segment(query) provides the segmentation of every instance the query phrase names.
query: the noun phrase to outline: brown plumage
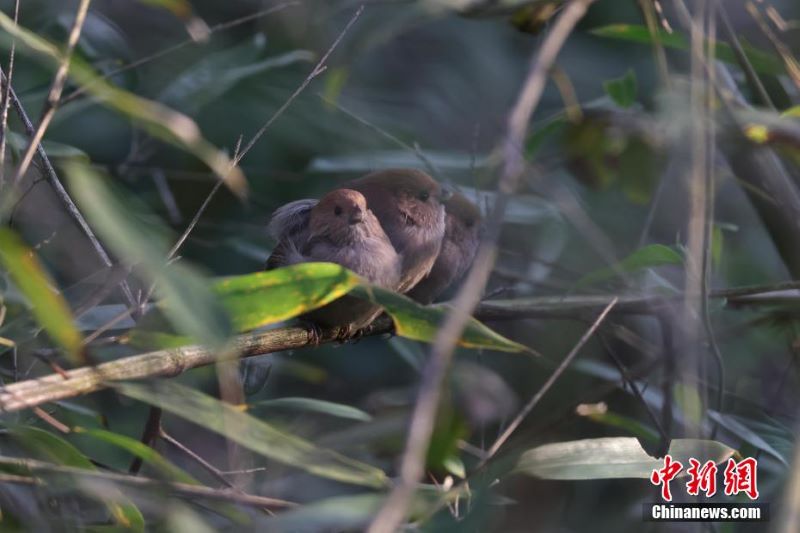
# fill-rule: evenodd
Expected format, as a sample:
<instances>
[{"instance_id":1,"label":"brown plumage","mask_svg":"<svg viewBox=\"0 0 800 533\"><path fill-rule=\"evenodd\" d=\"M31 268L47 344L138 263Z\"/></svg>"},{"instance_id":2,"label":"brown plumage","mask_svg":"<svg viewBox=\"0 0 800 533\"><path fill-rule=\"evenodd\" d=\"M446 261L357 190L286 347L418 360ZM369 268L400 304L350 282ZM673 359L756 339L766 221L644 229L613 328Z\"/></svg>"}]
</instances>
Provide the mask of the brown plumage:
<instances>
[{"instance_id":1,"label":"brown plumage","mask_svg":"<svg viewBox=\"0 0 800 533\"><path fill-rule=\"evenodd\" d=\"M372 211L368 209L365 197L357 191L348 189L338 189L328 193L321 200L302 200L288 204L276 210L270 224L270 231L279 242L267 261L267 270L305 262L319 261L337 263L351 270L369 282L390 289L395 289L400 282L401 260ZM304 315L305 318L323 326L343 326L346 334L355 331L369 324L380 312L380 308L366 301L347 295L321 308Z\"/></svg>"},{"instance_id":2,"label":"brown plumage","mask_svg":"<svg viewBox=\"0 0 800 533\"><path fill-rule=\"evenodd\" d=\"M444 203L449 196L432 177L421 171L413 169L389 169L374 172L346 184L346 186L360 192L365 196L370 209L376 216L402 261L400 284L395 289L399 292L407 292L429 273L434 264L439 253L445 229Z\"/></svg>"},{"instance_id":3,"label":"brown plumage","mask_svg":"<svg viewBox=\"0 0 800 533\"><path fill-rule=\"evenodd\" d=\"M446 205L446 227L441 249L431 272L407 293L410 297L422 303L428 304L432 302L448 288L463 277L473 261L480 240L481 224L481 214L479 208L461 193L455 192Z\"/></svg>"}]
</instances>

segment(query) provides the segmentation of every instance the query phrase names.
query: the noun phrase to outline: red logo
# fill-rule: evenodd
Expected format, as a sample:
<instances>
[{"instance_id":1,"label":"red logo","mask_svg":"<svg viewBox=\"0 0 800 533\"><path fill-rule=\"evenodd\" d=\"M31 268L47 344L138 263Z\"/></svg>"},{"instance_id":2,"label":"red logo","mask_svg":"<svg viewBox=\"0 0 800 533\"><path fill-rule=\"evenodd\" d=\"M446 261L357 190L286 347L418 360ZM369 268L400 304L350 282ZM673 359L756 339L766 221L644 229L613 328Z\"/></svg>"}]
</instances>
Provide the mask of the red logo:
<instances>
[{"instance_id":1,"label":"red logo","mask_svg":"<svg viewBox=\"0 0 800 533\"><path fill-rule=\"evenodd\" d=\"M682 463L677 461L673 461L671 456L668 453L664 458L664 468L653 470L650 479L654 485L661 485L662 499L666 501L672 501L672 497L669 485L670 481L679 474L683 467Z\"/></svg>"},{"instance_id":2,"label":"red logo","mask_svg":"<svg viewBox=\"0 0 800 533\"><path fill-rule=\"evenodd\" d=\"M747 458L737 462L731 457L724 468L724 494L728 496L736 495L743 491L751 500L756 500L758 496L757 481L757 460L753 458ZM702 463L692 457L689 461L690 465L686 472L690 476L686 486L688 495L698 495L702 492L707 498L717 493L717 479L718 467L712 459ZM664 464L662 468L653 470L649 480L656 486L661 486L661 496L664 501L673 501L669 483L683 470L683 463L673 460L669 454L663 458Z\"/></svg>"},{"instance_id":3,"label":"red logo","mask_svg":"<svg viewBox=\"0 0 800 533\"><path fill-rule=\"evenodd\" d=\"M753 458L747 458L737 463L730 457L724 471L724 491L726 495L735 495L742 491L752 500L758 499L757 478L757 461Z\"/></svg>"}]
</instances>

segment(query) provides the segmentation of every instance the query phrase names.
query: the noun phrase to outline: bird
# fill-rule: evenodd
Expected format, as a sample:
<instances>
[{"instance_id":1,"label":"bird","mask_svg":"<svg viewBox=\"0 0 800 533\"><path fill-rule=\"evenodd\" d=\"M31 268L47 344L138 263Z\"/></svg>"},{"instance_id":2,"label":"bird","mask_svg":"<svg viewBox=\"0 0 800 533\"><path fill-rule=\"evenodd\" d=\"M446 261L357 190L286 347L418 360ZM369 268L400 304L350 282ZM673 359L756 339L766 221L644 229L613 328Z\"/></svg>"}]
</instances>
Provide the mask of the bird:
<instances>
[{"instance_id":1,"label":"bird","mask_svg":"<svg viewBox=\"0 0 800 533\"><path fill-rule=\"evenodd\" d=\"M341 188L329 192L319 200L304 199L289 203L277 209L271 219L268 230L278 243L266 263L267 270L305 262L333 262L349 269L373 285L395 290L400 284L402 261L372 210L368 208L366 197L356 190ZM370 302L346 295L328 304L305 314L301 318L317 326L340 327L339 338L345 338L367 326L381 311L380 307Z\"/></svg>"},{"instance_id":2,"label":"bird","mask_svg":"<svg viewBox=\"0 0 800 533\"><path fill-rule=\"evenodd\" d=\"M375 171L344 185L365 195L370 210L374 213L401 259L402 265L399 285L394 289L405 294L430 273L439 254L445 231L445 206L452 193L449 189L443 189L437 181L424 172L416 169L396 168Z\"/></svg>"},{"instance_id":3,"label":"bird","mask_svg":"<svg viewBox=\"0 0 800 533\"><path fill-rule=\"evenodd\" d=\"M409 291L408 296L417 301L424 304L430 304L447 289L462 278L473 262L481 236L482 226L481 209L461 193L455 191L446 204L445 232L441 248L431 272Z\"/></svg>"}]
</instances>

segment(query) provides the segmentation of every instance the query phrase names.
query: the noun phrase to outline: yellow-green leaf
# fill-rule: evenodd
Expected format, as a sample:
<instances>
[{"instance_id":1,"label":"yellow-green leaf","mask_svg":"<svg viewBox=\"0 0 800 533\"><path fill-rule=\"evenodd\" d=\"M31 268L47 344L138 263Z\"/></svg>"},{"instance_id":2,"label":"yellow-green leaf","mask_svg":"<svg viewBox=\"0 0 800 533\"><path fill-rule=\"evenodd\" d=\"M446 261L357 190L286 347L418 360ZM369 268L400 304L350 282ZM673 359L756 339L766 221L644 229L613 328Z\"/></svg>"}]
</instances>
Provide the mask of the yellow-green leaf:
<instances>
[{"instance_id":1,"label":"yellow-green leaf","mask_svg":"<svg viewBox=\"0 0 800 533\"><path fill-rule=\"evenodd\" d=\"M76 327L70 310L62 295L52 288L54 285L34 254L15 233L6 228L0 228L0 261L8 271L19 290L31 304L33 312L38 322L47 332L50 337L70 354L74 362L78 363L82 345L82 338Z\"/></svg>"},{"instance_id":2,"label":"yellow-green leaf","mask_svg":"<svg viewBox=\"0 0 800 533\"><path fill-rule=\"evenodd\" d=\"M432 342L435 337L439 327L450 310L446 304L427 306L423 306L404 296L375 286L359 286L351 293L355 296L374 302L382 306L392 318L398 335L415 340L427 342ZM458 344L467 348L480 348L508 352L535 352L523 345L508 339L494 331L475 319L471 317Z\"/></svg>"},{"instance_id":3,"label":"yellow-green leaf","mask_svg":"<svg viewBox=\"0 0 800 533\"><path fill-rule=\"evenodd\" d=\"M116 389L123 394L182 417L209 430L217 433L261 455L319 476L347 483L376 488L385 488L389 482L383 471L375 467L349 458L331 450L318 447L306 440L278 429L269 424L243 412L238 408L195 390L174 382L160 381L149 386L129 383L115 385Z\"/></svg>"},{"instance_id":4,"label":"yellow-green leaf","mask_svg":"<svg viewBox=\"0 0 800 533\"><path fill-rule=\"evenodd\" d=\"M73 56L70 62L69 76L79 85L94 96L102 103L135 120L151 135L185 150L204 162L232 191L241 196L247 194L247 183L240 169L234 168L229 158L205 139L195 122L188 117L159 103L138 96L114 86L96 74L93 68L77 56ZM63 56L56 46L17 24L5 14L0 11L0 27L16 40L18 50L30 53L56 69L59 65ZM0 44L10 46L11 40L7 38L0 38Z\"/></svg>"},{"instance_id":5,"label":"yellow-green leaf","mask_svg":"<svg viewBox=\"0 0 800 533\"><path fill-rule=\"evenodd\" d=\"M220 297L231 318L235 328L239 331L249 330L291 318L324 305L344 295L358 285L360 279L355 274L337 264L329 263L304 263L268 271L224 278L215 281L214 290Z\"/></svg>"}]
</instances>

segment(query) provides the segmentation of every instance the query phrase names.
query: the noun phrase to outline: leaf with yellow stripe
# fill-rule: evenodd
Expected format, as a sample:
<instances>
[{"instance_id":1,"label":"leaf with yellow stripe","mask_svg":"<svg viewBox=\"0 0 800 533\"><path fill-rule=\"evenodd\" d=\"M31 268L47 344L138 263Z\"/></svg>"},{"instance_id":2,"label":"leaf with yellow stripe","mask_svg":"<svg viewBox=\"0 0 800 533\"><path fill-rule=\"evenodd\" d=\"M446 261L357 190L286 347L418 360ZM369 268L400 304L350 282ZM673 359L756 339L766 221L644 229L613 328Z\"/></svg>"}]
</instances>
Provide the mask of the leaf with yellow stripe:
<instances>
[{"instance_id":1,"label":"leaf with yellow stripe","mask_svg":"<svg viewBox=\"0 0 800 533\"><path fill-rule=\"evenodd\" d=\"M429 306L423 306L404 296L382 288L373 286L359 286L351 293L355 296L374 302L382 306L393 320L397 335L411 339L426 342L432 342L440 326L451 309L445 304ZM497 333L474 318L470 318L458 343L461 347L479 349L487 349L506 352L522 352L535 353L530 348L509 339Z\"/></svg>"},{"instance_id":2,"label":"leaf with yellow stripe","mask_svg":"<svg viewBox=\"0 0 800 533\"><path fill-rule=\"evenodd\" d=\"M327 304L347 293L359 284L359 277L342 266L331 263L303 263L297 265L261 272L224 278L215 281L214 290L227 310L235 328L239 331L246 331L294 317Z\"/></svg>"}]
</instances>

